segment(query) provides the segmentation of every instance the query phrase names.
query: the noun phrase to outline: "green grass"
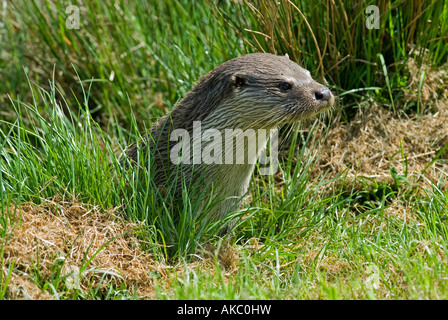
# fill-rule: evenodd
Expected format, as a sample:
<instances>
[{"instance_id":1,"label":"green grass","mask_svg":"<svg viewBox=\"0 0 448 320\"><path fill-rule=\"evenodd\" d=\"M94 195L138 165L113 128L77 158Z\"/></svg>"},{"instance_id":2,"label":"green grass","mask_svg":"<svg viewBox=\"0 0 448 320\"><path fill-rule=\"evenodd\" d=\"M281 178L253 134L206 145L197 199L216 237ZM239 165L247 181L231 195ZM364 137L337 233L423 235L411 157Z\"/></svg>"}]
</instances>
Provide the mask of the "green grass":
<instances>
[{"instance_id":1,"label":"green grass","mask_svg":"<svg viewBox=\"0 0 448 320\"><path fill-rule=\"evenodd\" d=\"M70 91L81 93L76 73L80 76L86 89L94 80L96 93L89 100L89 106L94 117L101 120L106 125L118 119L129 127L133 109L137 119L144 119L148 124L166 112L178 99L191 89L193 83L203 74L241 51L236 37L220 27L211 13L211 8L200 1L119 1L92 1L80 3L76 1L45 1L34 0L17 2L14 7L8 5L4 27L0 32L2 38L0 50L3 54L0 59L1 72L0 79L13 81L2 81L1 92L23 101L31 101L25 73L22 69L26 69L32 80L49 90L47 79L52 78L52 70L56 67L55 78L62 95L70 100L71 108L77 106ZM69 15L64 9L70 4L81 7L80 29L68 29L65 22ZM154 97L159 94L161 98L156 103ZM0 102L8 103L4 95Z\"/></svg>"},{"instance_id":2,"label":"green grass","mask_svg":"<svg viewBox=\"0 0 448 320\"><path fill-rule=\"evenodd\" d=\"M108 160L116 161L109 140L88 112L66 117L55 100L54 86L53 91L35 90L41 94L34 99L50 117L46 119L36 111L37 107L13 103L18 114L28 114L33 120L29 128L19 120L9 125L12 130L2 133L0 196L2 200L2 236L10 232L7 221L12 215L7 211L11 202L32 201L38 203L44 198L51 198L56 195L75 198L83 202L99 205L105 209L126 203L123 213L130 220L147 220L148 226L155 225L158 231L145 233L147 251L169 258L175 264L185 260L182 273L167 271L172 283L178 283L167 291L163 283L156 286L156 298L206 299L319 299L351 298L360 299L406 298L414 299L447 297L446 274L447 225L445 219L448 197L442 186L434 186L423 195L412 193L412 211L419 217L406 222L393 216L388 211L387 193L359 201L360 192L345 193L342 189L326 195L318 190L333 182L322 177L316 185L309 180L312 167L318 156L308 152L317 146L312 134L305 136L295 130L288 156L281 165L285 179L284 186L279 190L271 176L266 180L254 179L252 188L252 205L241 211L246 217L236 228L236 237L231 241L240 256L239 268L230 274L221 267L217 257L195 270L191 259L201 251L202 244L213 240L213 232L202 230L193 205L185 198L180 220L176 220L174 210L169 210L169 199L152 199L151 195L156 194L150 186L151 179L147 170L148 179L135 179L133 175L110 174ZM68 295L64 291L65 285L55 269L54 280L41 279L37 260L32 279L56 298L85 299L126 297L136 298L131 288L107 284L109 293L94 286L88 293L75 291ZM9 280L9 270L15 266L9 264L2 279L3 293ZM260 249L250 248L250 239L257 239ZM358 214L352 209L356 206L362 213Z\"/></svg>"},{"instance_id":3,"label":"green grass","mask_svg":"<svg viewBox=\"0 0 448 320\"><path fill-rule=\"evenodd\" d=\"M234 5L223 6L217 9L232 29L241 37L251 50L259 50L281 54L288 53L289 56L305 65L317 79L325 78L329 85L340 93L363 88L380 87L381 91L372 95L372 91L363 92L395 109L394 105L402 96L411 77L407 65L408 59L415 59L420 64L439 66L447 62L448 43L445 36L448 32L448 25L446 18L448 14L448 4L443 1L424 2L420 0L406 1L367 1L361 6L355 1L328 2L324 1L279 1L259 0L255 1L241 1ZM379 29L366 29L367 6L372 4L380 7ZM356 108L358 94L352 92L348 97L344 97L344 115L350 118ZM401 107L406 108L406 100ZM391 73L390 79L386 74ZM384 77L378 76L380 72Z\"/></svg>"},{"instance_id":4,"label":"green grass","mask_svg":"<svg viewBox=\"0 0 448 320\"><path fill-rule=\"evenodd\" d=\"M268 1L255 1L253 8L246 3L220 2L216 7L208 1L83 1L80 30L68 30L65 24L67 1L45 1L29 0L7 7L0 24L0 263L0 299L9 299L12 273L24 273L13 263L6 263L3 251L10 236L20 225L20 212L15 205L30 201L38 204L56 197L97 205L103 210L119 207L118 212L129 221L145 221L138 235L145 251L153 254L163 271L154 271L155 298L160 299L447 299L447 231L448 195L445 172L441 172L439 182L426 181L424 170L416 186L410 183L406 174L400 175L391 167L392 185L360 177L360 190L350 186L352 182L344 173L330 178L322 171L317 179L311 175L319 158L320 141L314 131L317 126L293 128L280 167L281 182L274 176L263 177L255 172L250 189L251 204L232 213L240 219L231 238L220 239L217 235L220 225L203 224L204 214L197 216L197 197L208 197L198 188L189 190L180 203L168 194L161 194L153 184L153 171L144 166L135 171L123 172L118 165L118 157L127 145L141 141L141 135L157 117L165 113L190 89L198 77L225 60L260 49L289 55L313 71L316 78L324 74L333 88L349 101L342 109L349 115L355 112L359 101L375 100L389 105L397 114L408 107L400 99L409 79L405 61L410 57L409 43L422 50L415 58L421 63L439 66L446 62L447 56L448 6L442 1L423 5L423 1L379 3L384 12L380 30L369 32L362 28L364 22L361 8L354 8L352 2L345 2L345 7L324 3L325 10L310 2L296 2L307 20L308 27L296 8L284 0L276 10ZM132 285L115 283L103 269L94 271L104 276L100 284L92 285L85 291L67 287L59 260L55 259L49 278L42 276L37 254L29 278L40 288L57 299L140 299ZM234 267L225 267L219 254L204 253L209 245L234 248L237 258ZM418 77L418 99L414 112L423 113L420 96L427 74L423 71ZM441 148L429 165L442 159L447 146ZM81 268L87 269L95 252L89 252ZM407 219L396 214L396 203L401 204ZM335 19L345 15L354 19Z\"/></svg>"},{"instance_id":5,"label":"green grass","mask_svg":"<svg viewBox=\"0 0 448 320\"><path fill-rule=\"evenodd\" d=\"M350 0L339 6L335 3L298 1L293 4L286 0L277 5L271 1L239 2L221 1L217 4L204 0L191 1L179 0L158 2L154 1L91 1L81 4L76 1L17 1L13 6L6 6L0 34L0 102L4 107L4 114L13 116L5 106L8 102L7 94L22 101L32 102L24 70L33 81L48 89L48 81L56 68L55 78L59 90L73 108L77 106L70 91L80 94L76 72L78 72L86 88L95 81L95 93L89 100L89 107L94 117L106 126L118 121L126 127L130 126L133 110L139 122L149 123L166 112L174 103L188 91L199 77L220 63L243 53L263 50L280 54L288 53L291 58L307 67L320 80L324 75L330 86L339 92L349 91L344 98L344 115L351 117L360 93L352 90L381 87L380 92L362 91L391 106L401 98L412 76L407 68L407 59L415 59L420 64L439 66L447 62L448 5L440 0L429 3L421 0L388 2L382 1L378 3L381 12L380 29L368 30L365 26L365 11ZM64 9L70 4L81 7L80 29L68 29L65 22L69 15ZM412 103L411 111L420 112L419 108ZM386 67L389 77L383 72ZM384 63L378 58L384 56Z\"/></svg>"},{"instance_id":6,"label":"green grass","mask_svg":"<svg viewBox=\"0 0 448 320\"><path fill-rule=\"evenodd\" d=\"M196 214L200 199L209 195L204 194L196 200L188 194L203 192L197 189L200 181L185 193L180 204L168 191L166 196L158 192L153 180L154 171L142 164L147 162L142 153L136 170L124 171L120 166L120 151L116 156L113 151L114 147L110 141L111 131L106 135L88 112L83 110L88 100L79 100L79 114L69 112L68 116L64 114L63 107L56 99L56 87L50 83L51 92L37 87L38 96L34 97L35 105L27 105L20 103L12 103L17 113L18 122L8 124L11 130L1 134L5 144L1 150L2 159L1 168L1 198L6 202L12 198L19 202L26 201L41 203L42 199L47 199L55 197L70 198L100 206L104 209L122 206L127 217L132 221L145 221L158 227L160 234L153 240L167 245L164 249L167 256L174 259L179 255L192 254L207 230L200 224L208 210L206 206L200 216ZM31 119L28 127L21 122L22 114L26 114L26 118ZM39 105L48 118L38 113ZM115 136L123 135L123 132L114 132ZM138 129L134 127L134 131L138 136ZM125 146L121 146L118 150L124 150ZM86 91L84 97L89 95Z\"/></svg>"}]
</instances>

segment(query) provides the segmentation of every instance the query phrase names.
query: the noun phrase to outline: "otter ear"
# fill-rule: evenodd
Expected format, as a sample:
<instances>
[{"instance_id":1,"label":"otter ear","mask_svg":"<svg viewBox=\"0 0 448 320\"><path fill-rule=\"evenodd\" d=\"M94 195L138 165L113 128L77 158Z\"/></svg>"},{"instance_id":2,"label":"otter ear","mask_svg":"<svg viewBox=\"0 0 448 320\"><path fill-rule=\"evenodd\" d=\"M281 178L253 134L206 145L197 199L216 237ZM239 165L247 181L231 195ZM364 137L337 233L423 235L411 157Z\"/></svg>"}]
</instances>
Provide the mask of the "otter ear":
<instances>
[{"instance_id":1,"label":"otter ear","mask_svg":"<svg viewBox=\"0 0 448 320\"><path fill-rule=\"evenodd\" d=\"M248 77L247 75L238 73L236 73L232 75L231 80L231 84L236 87L243 87L246 83L246 81Z\"/></svg>"}]
</instances>

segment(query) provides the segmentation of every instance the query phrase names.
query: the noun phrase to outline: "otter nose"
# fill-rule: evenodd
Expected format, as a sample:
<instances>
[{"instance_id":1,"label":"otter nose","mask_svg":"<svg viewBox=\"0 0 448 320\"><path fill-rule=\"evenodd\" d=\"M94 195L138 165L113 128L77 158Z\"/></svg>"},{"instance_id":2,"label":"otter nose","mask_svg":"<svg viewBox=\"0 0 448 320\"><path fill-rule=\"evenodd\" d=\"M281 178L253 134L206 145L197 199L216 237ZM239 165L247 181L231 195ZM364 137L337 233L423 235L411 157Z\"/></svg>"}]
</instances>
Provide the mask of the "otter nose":
<instances>
[{"instance_id":1,"label":"otter nose","mask_svg":"<svg viewBox=\"0 0 448 320\"><path fill-rule=\"evenodd\" d=\"M330 100L332 95L330 90L328 88L324 88L319 90L314 93L316 101L317 100L321 100L326 101Z\"/></svg>"}]
</instances>

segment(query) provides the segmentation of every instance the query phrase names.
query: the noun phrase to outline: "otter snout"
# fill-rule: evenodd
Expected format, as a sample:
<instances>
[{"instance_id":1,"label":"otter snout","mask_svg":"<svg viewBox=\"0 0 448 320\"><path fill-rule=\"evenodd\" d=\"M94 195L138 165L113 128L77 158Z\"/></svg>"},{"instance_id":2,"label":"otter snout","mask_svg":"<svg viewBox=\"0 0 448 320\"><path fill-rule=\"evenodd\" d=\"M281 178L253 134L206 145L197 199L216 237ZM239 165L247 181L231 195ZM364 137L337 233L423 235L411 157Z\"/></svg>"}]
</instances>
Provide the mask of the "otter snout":
<instances>
[{"instance_id":1,"label":"otter snout","mask_svg":"<svg viewBox=\"0 0 448 320\"><path fill-rule=\"evenodd\" d=\"M311 95L313 100L313 104L316 108L314 112L315 112L319 113L327 110L333 106L335 100L333 95L331 91L326 87L322 85L318 84L318 85L315 89L311 91Z\"/></svg>"},{"instance_id":2,"label":"otter snout","mask_svg":"<svg viewBox=\"0 0 448 320\"><path fill-rule=\"evenodd\" d=\"M314 96L317 101L330 101L332 97L332 95L331 91L327 88L323 88L314 92Z\"/></svg>"}]
</instances>

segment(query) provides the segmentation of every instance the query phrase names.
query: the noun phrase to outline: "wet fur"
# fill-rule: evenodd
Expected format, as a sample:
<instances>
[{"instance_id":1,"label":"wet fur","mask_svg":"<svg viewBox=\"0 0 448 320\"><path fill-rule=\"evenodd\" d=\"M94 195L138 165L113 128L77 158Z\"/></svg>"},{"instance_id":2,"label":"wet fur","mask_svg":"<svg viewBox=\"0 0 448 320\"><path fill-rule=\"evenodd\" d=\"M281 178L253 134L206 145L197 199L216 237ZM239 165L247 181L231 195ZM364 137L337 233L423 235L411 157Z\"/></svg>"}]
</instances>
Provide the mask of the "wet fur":
<instances>
[{"instance_id":1,"label":"wet fur","mask_svg":"<svg viewBox=\"0 0 448 320\"><path fill-rule=\"evenodd\" d=\"M333 96L326 104L313 100L313 92L325 87L312 79L309 72L292 61L286 56L278 56L270 54L259 53L242 56L225 62L201 78L194 87L176 106L169 114L161 118L151 130L140 150L134 147L128 151L127 158L136 161L138 152L153 151L154 165L156 170L155 183L162 188L172 182L173 165L170 161L170 145L177 143L168 141L173 130L179 128L186 129L193 136L193 121L201 121L202 131L209 129L216 129L222 132L226 129L270 129L286 123L292 123L328 109L334 102ZM229 210L238 208L240 198L247 192L254 165L252 162L245 164L213 164L187 165L182 165L182 174L188 184L201 176L208 183L207 188L214 188L216 196L224 198L209 214L210 220L216 221L222 218ZM292 89L285 92L278 86L285 81L293 85ZM256 160L266 146L266 140L256 153L248 156ZM176 191L180 196L182 191L180 179Z\"/></svg>"}]
</instances>

